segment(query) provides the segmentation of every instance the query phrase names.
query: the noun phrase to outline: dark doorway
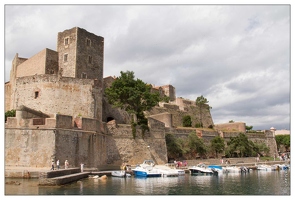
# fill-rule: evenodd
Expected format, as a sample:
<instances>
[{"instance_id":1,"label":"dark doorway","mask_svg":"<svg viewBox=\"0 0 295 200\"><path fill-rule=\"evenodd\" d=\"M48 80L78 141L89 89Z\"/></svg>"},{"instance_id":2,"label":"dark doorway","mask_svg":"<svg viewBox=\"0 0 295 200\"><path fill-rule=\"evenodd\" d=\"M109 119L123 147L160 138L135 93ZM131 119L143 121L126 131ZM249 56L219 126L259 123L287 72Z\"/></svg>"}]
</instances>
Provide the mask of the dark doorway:
<instances>
[{"instance_id":1,"label":"dark doorway","mask_svg":"<svg viewBox=\"0 0 295 200\"><path fill-rule=\"evenodd\" d=\"M114 118L112 117L107 117L107 122L114 120Z\"/></svg>"}]
</instances>

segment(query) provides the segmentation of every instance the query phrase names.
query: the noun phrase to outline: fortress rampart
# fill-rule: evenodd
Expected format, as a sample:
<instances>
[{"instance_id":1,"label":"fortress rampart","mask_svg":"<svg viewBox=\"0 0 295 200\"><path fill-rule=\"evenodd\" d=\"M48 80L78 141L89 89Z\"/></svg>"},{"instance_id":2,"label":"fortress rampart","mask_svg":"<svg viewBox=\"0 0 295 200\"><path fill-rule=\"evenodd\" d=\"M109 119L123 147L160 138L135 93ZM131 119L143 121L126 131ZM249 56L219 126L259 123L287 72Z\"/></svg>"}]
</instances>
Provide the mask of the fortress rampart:
<instances>
[{"instance_id":1,"label":"fortress rampart","mask_svg":"<svg viewBox=\"0 0 295 200\"><path fill-rule=\"evenodd\" d=\"M60 77L53 75L43 74L33 76L21 77L16 80L16 87L14 93L13 107L16 108L23 105L35 110L39 110L45 113L60 113L73 116L77 116L80 115L86 117L101 119L102 102L98 100L102 98L101 91L96 81L92 79L78 79L67 77Z\"/></svg>"},{"instance_id":2,"label":"fortress rampart","mask_svg":"<svg viewBox=\"0 0 295 200\"><path fill-rule=\"evenodd\" d=\"M149 131L144 134L137 128L134 139L130 125L131 117L126 111L114 107L108 103L104 93L105 88L109 87L116 77L109 77L103 78L104 38L77 27L58 33L57 44L57 52L46 48L28 59L19 57L17 53L13 59L9 82L5 83L5 111L16 109L16 117L8 118L5 124L5 166L50 167L51 161L59 159L63 167L64 160L69 160L70 166L79 166L82 161L88 167L95 167L101 169L117 167L124 162L134 165L140 163L146 159L153 159L158 164L168 163L165 135L169 133L174 134L178 137L185 138L192 132L203 138L206 143L218 135L222 136L226 140L241 132L245 133L245 123L238 123L218 125L214 125L211 115L209 104L202 108L197 107L194 101L176 97L175 88L171 85L153 87L152 91L157 91L162 95L169 97L169 103L161 102L150 111L144 112L148 120ZM271 153L276 151L276 146L273 134L266 132L256 135L247 133L248 138L257 142L264 142L271 148ZM191 116L192 128L184 128L182 122L183 116ZM202 123L205 129L193 128Z\"/></svg>"}]
</instances>

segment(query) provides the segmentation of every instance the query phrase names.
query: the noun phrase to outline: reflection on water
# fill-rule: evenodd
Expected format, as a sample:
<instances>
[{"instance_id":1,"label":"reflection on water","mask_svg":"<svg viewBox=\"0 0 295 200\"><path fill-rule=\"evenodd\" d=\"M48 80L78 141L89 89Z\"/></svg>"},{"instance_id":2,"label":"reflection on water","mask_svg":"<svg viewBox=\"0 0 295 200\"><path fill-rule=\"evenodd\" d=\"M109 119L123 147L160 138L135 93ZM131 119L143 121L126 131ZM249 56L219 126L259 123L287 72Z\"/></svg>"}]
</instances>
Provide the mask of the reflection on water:
<instances>
[{"instance_id":1,"label":"reflection on water","mask_svg":"<svg viewBox=\"0 0 295 200\"><path fill-rule=\"evenodd\" d=\"M105 180L101 179L86 178L73 183L61 186L46 186L38 186L38 179L16 179L22 184L20 185L5 185L5 194L8 195L14 194L23 195L51 195L49 194L58 195L168 195L250 195L290 195L290 171L274 171L270 172L258 171L252 171L249 173L244 174L236 173L230 173L217 176L192 176L189 174L177 177L159 177L147 178L129 177L125 178L113 177L109 177ZM7 179L4 181L15 180L15 179Z\"/></svg>"}]
</instances>

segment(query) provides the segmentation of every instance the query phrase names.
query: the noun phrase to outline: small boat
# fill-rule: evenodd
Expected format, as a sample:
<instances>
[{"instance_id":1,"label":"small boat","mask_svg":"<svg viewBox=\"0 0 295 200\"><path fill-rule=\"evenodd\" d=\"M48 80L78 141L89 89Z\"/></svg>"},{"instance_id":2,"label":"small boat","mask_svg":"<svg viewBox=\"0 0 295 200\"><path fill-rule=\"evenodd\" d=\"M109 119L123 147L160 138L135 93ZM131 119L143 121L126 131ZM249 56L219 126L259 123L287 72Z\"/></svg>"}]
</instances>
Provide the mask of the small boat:
<instances>
[{"instance_id":1,"label":"small boat","mask_svg":"<svg viewBox=\"0 0 295 200\"><path fill-rule=\"evenodd\" d=\"M241 173L246 173L250 171L250 169L244 166L242 166L240 167Z\"/></svg>"},{"instance_id":2,"label":"small boat","mask_svg":"<svg viewBox=\"0 0 295 200\"><path fill-rule=\"evenodd\" d=\"M181 175L185 175L185 170L179 169L175 169L178 171L178 175L181 176Z\"/></svg>"},{"instance_id":3,"label":"small boat","mask_svg":"<svg viewBox=\"0 0 295 200\"><path fill-rule=\"evenodd\" d=\"M98 175L94 175L93 177L93 175L89 175L89 178L92 179L98 179L100 177Z\"/></svg>"},{"instance_id":4,"label":"small boat","mask_svg":"<svg viewBox=\"0 0 295 200\"><path fill-rule=\"evenodd\" d=\"M162 175L162 173L156 169L154 167L155 164L154 163L152 160L146 160L141 164L136 166L136 168L132 170L135 176L140 177L161 177Z\"/></svg>"},{"instance_id":5,"label":"small boat","mask_svg":"<svg viewBox=\"0 0 295 200\"><path fill-rule=\"evenodd\" d=\"M205 164L201 163L196 166L193 166L188 168L190 171L191 175L212 175L215 173L211 170L213 169L208 168Z\"/></svg>"},{"instance_id":6,"label":"small boat","mask_svg":"<svg viewBox=\"0 0 295 200\"><path fill-rule=\"evenodd\" d=\"M119 170L121 171L112 171L111 174L113 177L125 177L126 176L126 172L123 170Z\"/></svg>"},{"instance_id":7,"label":"small boat","mask_svg":"<svg viewBox=\"0 0 295 200\"><path fill-rule=\"evenodd\" d=\"M155 165L154 168L155 169L159 171L162 175L164 177L174 177L179 175L179 171L176 169L171 168L165 165Z\"/></svg>"},{"instance_id":8,"label":"small boat","mask_svg":"<svg viewBox=\"0 0 295 200\"><path fill-rule=\"evenodd\" d=\"M227 167L223 167L222 169L224 173L240 173L241 172L241 168L240 167L232 166L225 166Z\"/></svg>"},{"instance_id":9,"label":"small boat","mask_svg":"<svg viewBox=\"0 0 295 200\"><path fill-rule=\"evenodd\" d=\"M179 176L184 175L185 175L185 170L178 168L177 169L174 163L169 163L165 164L166 167L170 167L169 168L174 170L175 171L176 170Z\"/></svg>"},{"instance_id":10,"label":"small boat","mask_svg":"<svg viewBox=\"0 0 295 200\"><path fill-rule=\"evenodd\" d=\"M273 170L272 166L268 165L260 164L261 165L257 165L257 170L266 171L273 171Z\"/></svg>"},{"instance_id":11,"label":"small boat","mask_svg":"<svg viewBox=\"0 0 295 200\"><path fill-rule=\"evenodd\" d=\"M286 170L290 169L290 165L284 164L280 164L278 165L280 170Z\"/></svg>"}]
</instances>

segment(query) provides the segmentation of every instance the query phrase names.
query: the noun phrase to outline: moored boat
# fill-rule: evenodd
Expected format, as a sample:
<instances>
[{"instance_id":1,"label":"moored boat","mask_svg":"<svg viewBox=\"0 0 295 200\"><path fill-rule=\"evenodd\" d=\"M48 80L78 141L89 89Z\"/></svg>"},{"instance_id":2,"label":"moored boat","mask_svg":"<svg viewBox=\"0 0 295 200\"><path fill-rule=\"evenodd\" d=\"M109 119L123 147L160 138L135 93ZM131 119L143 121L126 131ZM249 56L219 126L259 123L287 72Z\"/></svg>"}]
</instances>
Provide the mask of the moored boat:
<instances>
[{"instance_id":1,"label":"moored boat","mask_svg":"<svg viewBox=\"0 0 295 200\"><path fill-rule=\"evenodd\" d=\"M201 163L196 166L194 166L187 168L190 170L190 174L193 175L212 175L215 173L211 170L213 169L208 168L205 164Z\"/></svg>"},{"instance_id":2,"label":"moored boat","mask_svg":"<svg viewBox=\"0 0 295 200\"><path fill-rule=\"evenodd\" d=\"M125 177L126 176L126 172L123 170L119 170L121 171L112 171L111 174L113 177Z\"/></svg>"},{"instance_id":3,"label":"moored boat","mask_svg":"<svg viewBox=\"0 0 295 200\"><path fill-rule=\"evenodd\" d=\"M266 171L273 171L273 170L272 166L263 164L259 164L258 166L257 164L257 170Z\"/></svg>"},{"instance_id":4,"label":"moored boat","mask_svg":"<svg viewBox=\"0 0 295 200\"><path fill-rule=\"evenodd\" d=\"M142 177L161 177L162 175L163 174L156 169L154 167L155 164L154 163L152 160L145 160L143 163L135 167L137 168L133 169L132 170L135 176Z\"/></svg>"},{"instance_id":5,"label":"moored boat","mask_svg":"<svg viewBox=\"0 0 295 200\"><path fill-rule=\"evenodd\" d=\"M223 167L223 169L222 169L224 173L240 173L241 172L241 168L240 167L232 166L225 166L227 167Z\"/></svg>"},{"instance_id":6,"label":"moored boat","mask_svg":"<svg viewBox=\"0 0 295 200\"><path fill-rule=\"evenodd\" d=\"M223 173L222 166L216 165L210 165L207 167L213 171L213 173L220 175Z\"/></svg>"},{"instance_id":7,"label":"moored boat","mask_svg":"<svg viewBox=\"0 0 295 200\"><path fill-rule=\"evenodd\" d=\"M177 169L174 169L164 165L155 165L154 168L155 169L162 174L163 177L174 177L179 175L179 173Z\"/></svg>"}]
</instances>

